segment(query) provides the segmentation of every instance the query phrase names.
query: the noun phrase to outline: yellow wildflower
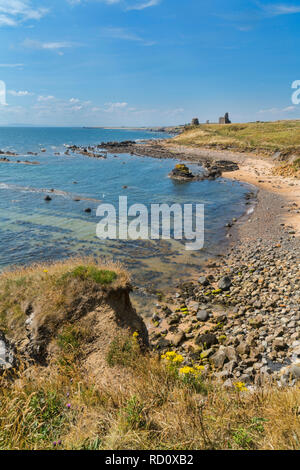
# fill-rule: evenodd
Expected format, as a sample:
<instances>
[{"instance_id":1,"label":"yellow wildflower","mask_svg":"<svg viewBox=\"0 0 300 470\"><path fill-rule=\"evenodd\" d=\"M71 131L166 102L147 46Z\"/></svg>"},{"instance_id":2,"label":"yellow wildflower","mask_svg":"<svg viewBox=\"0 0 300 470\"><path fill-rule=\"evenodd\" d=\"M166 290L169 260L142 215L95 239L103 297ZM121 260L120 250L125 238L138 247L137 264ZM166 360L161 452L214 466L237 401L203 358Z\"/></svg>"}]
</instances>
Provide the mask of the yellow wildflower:
<instances>
[{"instance_id":1,"label":"yellow wildflower","mask_svg":"<svg viewBox=\"0 0 300 470\"><path fill-rule=\"evenodd\" d=\"M139 334L138 332L134 332L133 335L134 338L136 338L140 335Z\"/></svg>"},{"instance_id":2,"label":"yellow wildflower","mask_svg":"<svg viewBox=\"0 0 300 470\"><path fill-rule=\"evenodd\" d=\"M170 351L166 353L166 357L169 358L170 357L171 358L177 355L176 354L174 351Z\"/></svg>"},{"instance_id":3,"label":"yellow wildflower","mask_svg":"<svg viewBox=\"0 0 300 470\"><path fill-rule=\"evenodd\" d=\"M179 371L180 374L185 374L183 375L192 374L194 373L194 369L191 367L186 366L182 368Z\"/></svg>"},{"instance_id":4,"label":"yellow wildflower","mask_svg":"<svg viewBox=\"0 0 300 470\"><path fill-rule=\"evenodd\" d=\"M184 360L183 356L179 355L175 355L174 359L173 357L173 362L176 363L182 363Z\"/></svg>"},{"instance_id":5,"label":"yellow wildflower","mask_svg":"<svg viewBox=\"0 0 300 470\"><path fill-rule=\"evenodd\" d=\"M248 391L248 388L247 388L245 383L243 382L237 382L234 384L236 388L239 392L243 392Z\"/></svg>"},{"instance_id":6,"label":"yellow wildflower","mask_svg":"<svg viewBox=\"0 0 300 470\"><path fill-rule=\"evenodd\" d=\"M198 365L194 367L196 368L195 369L199 371L201 371L205 369L206 368L202 365Z\"/></svg>"}]
</instances>

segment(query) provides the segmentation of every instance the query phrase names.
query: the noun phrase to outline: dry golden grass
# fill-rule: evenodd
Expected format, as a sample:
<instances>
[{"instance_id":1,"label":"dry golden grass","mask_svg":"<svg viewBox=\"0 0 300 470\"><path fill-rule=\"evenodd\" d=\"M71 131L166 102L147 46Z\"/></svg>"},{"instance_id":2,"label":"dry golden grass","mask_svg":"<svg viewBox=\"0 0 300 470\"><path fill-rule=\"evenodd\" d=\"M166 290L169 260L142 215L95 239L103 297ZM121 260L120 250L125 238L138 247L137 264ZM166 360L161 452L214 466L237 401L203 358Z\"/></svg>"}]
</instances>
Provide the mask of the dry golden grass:
<instances>
[{"instance_id":1,"label":"dry golden grass","mask_svg":"<svg viewBox=\"0 0 300 470\"><path fill-rule=\"evenodd\" d=\"M106 450L135 449L168 450L217 449L284 449L295 450L300 448L300 388L281 389L270 387L253 392L249 391L241 393L237 390L226 390L222 387L204 380L200 392L191 384L183 382L178 375L155 356L140 354L134 339L128 339L133 342L131 361L124 366L131 375L130 383L124 388L121 382L119 387L114 386L96 387L81 371L73 356L62 351L62 360L44 369L34 368L20 374L20 378L13 383L2 380L0 391L0 449L93 449Z\"/></svg>"},{"instance_id":2,"label":"dry golden grass","mask_svg":"<svg viewBox=\"0 0 300 470\"><path fill-rule=\"evenodd\" d=\"M210 124L203 124L199 126L187 128L184 132L173 139L170 143L182 145L189 145L197 147L201 147L221 149L225 149L242 152L252 152L258 154L271 155L275 152L279 151L286 155L294 154L300 156L300 119L293 121L262 122L252 123L224 125Z\"/></svg>"},{"instance_id":3,"label":"dry golden grass","mask_svg":"<svg viewBox=\"0 0 300 470\"><path fill-rule=\"evenodd\" d=\"M295 159L292 163L286 163L274 169L274 174L275 174L286 177L293 177L300 178L300 158Z\"/></svg>"}]
</instances>

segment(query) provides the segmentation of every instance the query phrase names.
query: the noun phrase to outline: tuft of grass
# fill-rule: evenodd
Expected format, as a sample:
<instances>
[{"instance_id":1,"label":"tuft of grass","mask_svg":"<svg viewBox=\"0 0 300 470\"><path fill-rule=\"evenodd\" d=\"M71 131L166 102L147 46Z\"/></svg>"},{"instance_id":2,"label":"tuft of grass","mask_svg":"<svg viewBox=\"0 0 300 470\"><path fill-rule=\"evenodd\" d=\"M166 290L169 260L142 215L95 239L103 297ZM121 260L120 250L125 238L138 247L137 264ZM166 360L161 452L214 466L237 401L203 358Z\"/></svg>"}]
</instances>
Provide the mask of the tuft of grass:
<instances>
[{"instance_id":1,"label":"tuft of grass","mask_svg":"<svg viewBox=\"0 0 300 470\"><path fill-rule=\"evenodd\" d=\"M122 425L127 429L132 430L144 429L147 423L144 413L144 405L137 396L133 395L134 396L130 397L126 405L122 411L121 409L121 417L123 421Z\"/></svg>"},{"instance_id":2,"label":"tuft of grass","mask_svg":"<svg viewBox=\"0 0 300 470\"><path fill-rule=\"evenodd\" d=\"M64 351L69 352L71 348L71 350L78 349L80 344L80 334L78 330L77 330L73 327L68 327L64 332L58 335L58 344Z\"/></svg>"},{"instance_id":3,"label":"tuft of grass","mask_svg":"<svg viewBox=\"0 0 300 470\"><path fill-rule=\"evenodd\" d=\"M78 266L71 271L63 275L63 279L73 278L82 280L90 280L98 284L105 285L110 284L117 279L117 273L113 271L105 269L99 269L94 266L86 266L80 265L82 266Z\"/></svg>"},{"instance_id":4,"label":"tuft of grass","mask_svg":"<svg viewBox=\"0 0 300 470\"><path fill-rule=\"evenodd\" d=\"M138 340L132 336L130 337L121 337L119 336L111 342L106 358L107 364L111 367L117 366L121 366L125 367L134 365L136 358L140 353L140 350Z\"/></svg>"}]
</instances>

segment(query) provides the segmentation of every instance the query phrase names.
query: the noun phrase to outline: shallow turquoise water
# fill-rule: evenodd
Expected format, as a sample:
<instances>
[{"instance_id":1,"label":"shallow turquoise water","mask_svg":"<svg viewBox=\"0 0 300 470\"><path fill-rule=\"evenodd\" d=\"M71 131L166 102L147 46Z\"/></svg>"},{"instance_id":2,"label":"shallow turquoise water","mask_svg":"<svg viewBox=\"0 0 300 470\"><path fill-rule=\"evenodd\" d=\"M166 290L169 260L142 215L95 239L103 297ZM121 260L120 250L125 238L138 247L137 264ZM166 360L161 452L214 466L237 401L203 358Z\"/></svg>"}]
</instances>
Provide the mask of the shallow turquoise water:
<instances>
[{"instance_id":1,"label":"shallow turquoise water","mask_svg":"<svg viewBox=\"0 0 300 470\"><path fill-rule=\"evenodd\" d=\"M9 157L11 161L27 159L40 162L36 166L0 163L0 269L10 265L64 258L75 255L88 255L103 256L124 262L132 272L136 284L150 287L161 288L199 270L204 259L217 252L225 234L224 225L234 217L240 217L245 211L245 194L249 192L249 186L232 181L225 180L179 183L168 178L168 174L174 166L174 161L138 157L127 155L109 155L106 160L92 159L80 155L56 156L55 152L65 152L64 144L86 145L115 140L129 140L166 137L166 135L139 131L64 128L0 128L0 149L17 151L19 157ZM96 225L99 221L95 214L96 209L100 202L117 204L120 195L128 195L128 204L141 203L148 205L152 203L205 203L205 246L201 252L188 253L181 242L175 241L103 241L96 238ZM49 192L53 200L48 203L43 199ZM91 215L83 212L88 206L92 209ZM38 152L38 156L28 156L26 152ZM40 148L46 148L46 153L41 153Z\"/></svg>"}]
</instances>

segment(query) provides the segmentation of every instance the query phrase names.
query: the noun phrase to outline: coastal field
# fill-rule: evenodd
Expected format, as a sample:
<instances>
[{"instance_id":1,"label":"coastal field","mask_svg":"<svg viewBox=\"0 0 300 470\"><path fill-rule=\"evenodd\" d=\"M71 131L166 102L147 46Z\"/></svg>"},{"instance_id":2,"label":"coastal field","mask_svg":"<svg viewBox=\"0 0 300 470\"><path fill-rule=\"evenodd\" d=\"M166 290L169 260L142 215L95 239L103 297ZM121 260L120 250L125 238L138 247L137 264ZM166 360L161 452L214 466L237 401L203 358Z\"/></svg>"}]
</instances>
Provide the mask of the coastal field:
<instances>
[{"instance_id":1,"label":"coastal field","mask_svg":"<svg viewBox=\"0 0 300 470\"><path fill-rule=\"evenodd\" d=\"M186 127L183 133L174 138L173 141L180 145L191 145L197 147L206 147L214 149L229 150L243 152L252 152L256 154L272 155L276 152L280 152L286 156L294 154L300 156L300 120L288 121L264 122L257 122L225 125L211 124L202 124L198 126L194 126Z\"/></svg>"}]
</instances>

